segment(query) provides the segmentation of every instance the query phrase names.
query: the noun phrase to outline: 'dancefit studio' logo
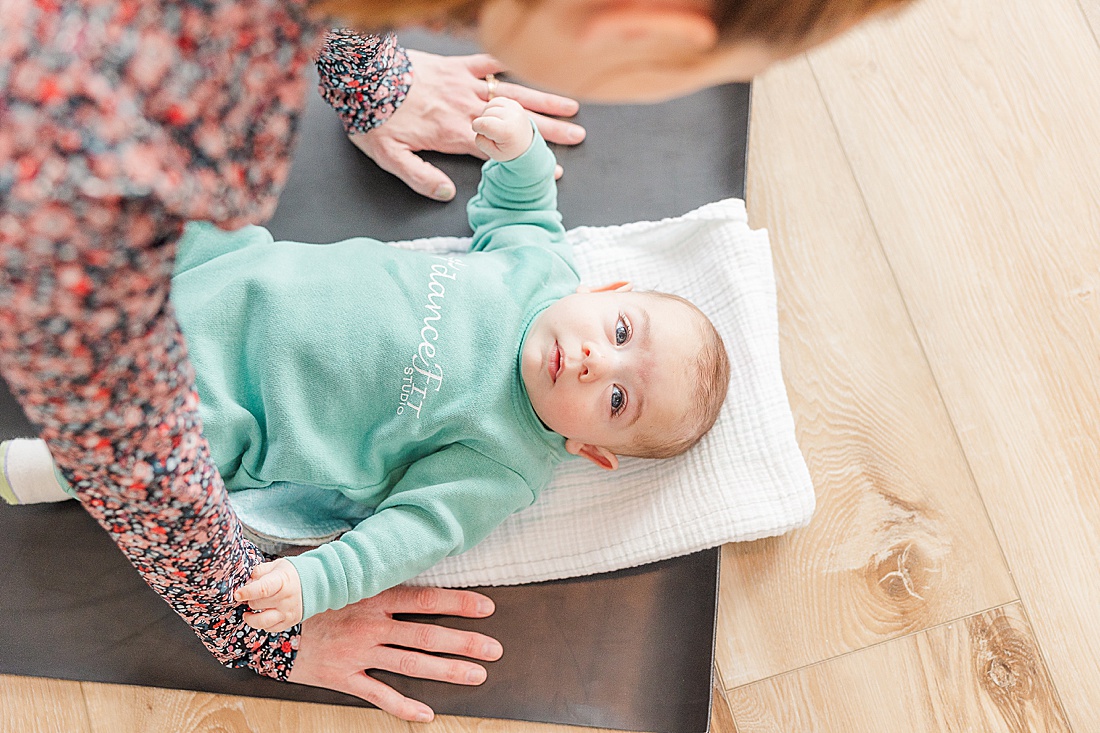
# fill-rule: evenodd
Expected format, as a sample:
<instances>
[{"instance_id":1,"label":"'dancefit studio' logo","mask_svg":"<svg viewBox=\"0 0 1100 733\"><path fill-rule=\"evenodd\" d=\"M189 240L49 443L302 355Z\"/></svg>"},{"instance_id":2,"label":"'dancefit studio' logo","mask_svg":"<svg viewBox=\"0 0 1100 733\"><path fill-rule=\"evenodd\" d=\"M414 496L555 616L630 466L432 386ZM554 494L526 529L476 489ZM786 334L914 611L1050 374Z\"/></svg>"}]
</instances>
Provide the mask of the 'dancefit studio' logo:
<instances>
[{"instance_id":1,"label":"'dancefit studio' logo","mask_svg":"<svg viewBox=\"0 0 1100 733\"><path fill-rule=\"evenodd\" d=\"M441 324L446 290L445 280L456 281L459 269L467 266L456 256L446 257L437 255L432 258L445 264L432 264L429 279L427 301L425 307L429 314L422 319L423 326L420 332L421 340L411 360L411 366L405 366L399 401L396 411L397 415L403 415L407 411L413 412L418 419L429 393L439 391L443 382L443 367L438 361L436 343L439 337L438 328Z\"/></svg>"}]
</instances>

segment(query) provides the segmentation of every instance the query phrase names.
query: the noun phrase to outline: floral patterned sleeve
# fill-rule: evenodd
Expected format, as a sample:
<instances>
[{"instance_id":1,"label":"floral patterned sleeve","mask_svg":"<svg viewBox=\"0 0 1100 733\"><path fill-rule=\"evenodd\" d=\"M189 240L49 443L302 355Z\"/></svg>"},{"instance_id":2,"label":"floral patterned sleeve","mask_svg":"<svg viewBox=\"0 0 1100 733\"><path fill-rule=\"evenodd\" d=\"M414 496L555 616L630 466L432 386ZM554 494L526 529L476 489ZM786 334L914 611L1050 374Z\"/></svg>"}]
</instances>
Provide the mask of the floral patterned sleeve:
<instances>
[{"instance_id":1,"label":"floral patterned sleeve","mask_svg":"<svg viewBox=\"0 0 1100 733\"><path fill-rule=\"evenodd\" d=\"M411 65L405 52L398 44L393 33L382 36L365 36L348 29L337 29L329 32L316 63L320 78L319 91L328 103L336 110L349 134L365 132L385 122L401 103L407 93L412 81Z\"/></svg>"},{"instance_id":2,"label":"floral patterned sleeve","mask_svg":"<svg viewBox=\"0 0 1100 733\"><path fill-rule=\"evenodd\" d=\"M182 616L221 663L285 680L293 663L301 629L271 635L248 628L230 596L264 557L244 538L201 432L191 366L168 297L175 246L186 220L209 220L229 228L268 218L287 175L297 122L307 91L302 70L315 56L322 29L307 17L303 0L202 0L131 2L3 0L0 16L0 371L45 440L86 510L109 534L147 582Z\"/></svg>"},{"instance_id":3,"label":"floral patterned sleeve","mask_svg":"<svg viewBox=\"0 0 1100 733\"><path fill-rule=\"evenodd\" d=\"M0 364L3 374L45 440L85 509L108 533L147 582L192 626L209 650L227 667L250 667L259 673L283 679L290 670L298 642L298 630L281 636L259 633L244 624L230 594L264 558L244 539L202 438L185 347L167 301L174 243L183 224L149 201L106 202L72 197L62 206L52 202L48 215L19 212L20 206L7 207L2 216L0 303ZM27 170L17 173L16 188L27 184Z\"/></svg>"}]
</instances>

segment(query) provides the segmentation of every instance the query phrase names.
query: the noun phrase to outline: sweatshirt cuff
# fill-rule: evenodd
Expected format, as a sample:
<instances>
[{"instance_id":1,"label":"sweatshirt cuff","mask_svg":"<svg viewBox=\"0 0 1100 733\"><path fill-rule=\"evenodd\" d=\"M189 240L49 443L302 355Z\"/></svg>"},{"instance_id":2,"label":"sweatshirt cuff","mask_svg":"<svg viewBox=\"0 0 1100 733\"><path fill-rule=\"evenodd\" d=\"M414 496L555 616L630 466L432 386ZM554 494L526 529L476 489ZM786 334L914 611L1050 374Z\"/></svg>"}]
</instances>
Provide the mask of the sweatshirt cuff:
<instances>
[{"instance_id":1,"label":"sweatshirt cuff","mask_svg":"<svg viewBox=\"0 0 1100 733\"><path fill-rule=\"evenodd\" d=\"M285 558L291 562L298 571L303 603L303 621L315 615L346 606L350 601L348 583L339 560L329 546L323 545L298 555Z\"/></svg>"},{"instance_id":2,"label":"sweatshirt cuff","mask_svg":"<svg viewBox=\"0 0 1100 733\"><path fill-rule=\"evenodd\" d=\"M498 169L493 175L513 182L518 181L542 181L548 177L552 178L556 164L556 158L532 120L533 136L532 140L526 151L517 157L509 161L498 161L490 160L485 163L483 169L483 175L488 175L494 169Z\"/></svg>"}]
</instances>

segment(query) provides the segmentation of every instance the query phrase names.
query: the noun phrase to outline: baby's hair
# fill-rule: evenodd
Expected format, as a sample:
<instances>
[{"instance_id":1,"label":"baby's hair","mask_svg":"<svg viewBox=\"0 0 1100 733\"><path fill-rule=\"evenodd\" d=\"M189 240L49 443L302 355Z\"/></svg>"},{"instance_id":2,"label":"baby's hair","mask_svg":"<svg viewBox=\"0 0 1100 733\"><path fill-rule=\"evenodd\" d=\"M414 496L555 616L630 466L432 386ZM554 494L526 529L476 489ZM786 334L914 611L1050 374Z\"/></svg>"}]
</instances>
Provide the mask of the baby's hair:
<instances>
[{"instance_id":1,"label":"baby's hair","mask_svg":"<svg viewBox=\"0 0 1100 733\"><path fill-rule=\"evenodd\" d=\"M663 459L677 456L692 448L713 426L717 419L727 394L730 377L730 362L722 339L710 319L692 302L680 296L664 292L650 291L645 294L678 302L687 308L692 314L701 342L694 366L695 388L692 395L691 406L683 418L688 430L678 430L672 425L656 434L643 436L640 442L625 450L620 454L643 458Z\"/></svg>"}]
</instances>

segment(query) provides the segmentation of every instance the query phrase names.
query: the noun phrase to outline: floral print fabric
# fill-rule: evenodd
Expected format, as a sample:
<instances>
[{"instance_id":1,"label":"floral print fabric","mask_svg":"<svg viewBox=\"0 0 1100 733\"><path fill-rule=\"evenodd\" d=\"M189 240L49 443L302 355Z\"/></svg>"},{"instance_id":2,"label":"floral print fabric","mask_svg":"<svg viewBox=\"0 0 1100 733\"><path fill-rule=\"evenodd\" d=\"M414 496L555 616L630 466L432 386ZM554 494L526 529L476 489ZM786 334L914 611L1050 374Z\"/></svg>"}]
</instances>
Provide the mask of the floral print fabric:
<instances>
[{"instance_id":1,"label":"floral print fabric","mask_svg":"<svg viewBox=\"0 0 1100 733\"><path fill-rule=\"evenodd\" d=\"M201 433L192 370L167 296L176 242L187 219L211 220L226 228L267 219L286 178L306 89L302 71L320 45L321 27L302 3L289 0L146 2L135 0L0 0L0 370L88 511L110 535L144 578L191 626L221 663L285 680L293 662L301 628L270 635L247 627L230 595L265 558L243 536ZM407 92L410 76L407 59L392 37L364 38L344 31L328 37L319 65L326 97L334 101L348 129L365 130L384 121Z\"/></svg>"}]
</instances>

